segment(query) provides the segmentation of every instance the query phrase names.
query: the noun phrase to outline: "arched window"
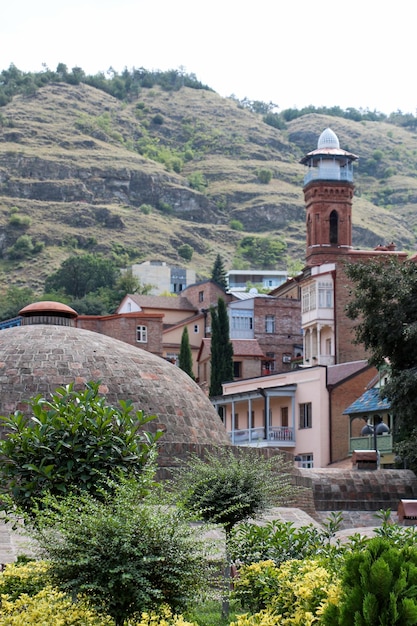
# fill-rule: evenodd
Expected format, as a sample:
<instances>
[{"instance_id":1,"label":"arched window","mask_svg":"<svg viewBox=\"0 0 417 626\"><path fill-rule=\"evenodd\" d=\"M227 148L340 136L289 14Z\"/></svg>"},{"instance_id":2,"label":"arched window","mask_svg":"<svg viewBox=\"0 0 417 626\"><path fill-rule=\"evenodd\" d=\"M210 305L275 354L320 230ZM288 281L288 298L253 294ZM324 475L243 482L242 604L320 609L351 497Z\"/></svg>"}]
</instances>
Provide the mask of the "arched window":
<instances>
[{"instance_id":1,"label":"arched window","mask_svg":"<svg viewBox=\"0 0 417 626\"><path fill-rule=\"evenodd\" d=\"M338 215L337 211L333 210L330 215L330 221L329 219L330 227L330 235L329 240L330 238L330 244L337 244L338 242Z\"/></svg>"}]
</instances>

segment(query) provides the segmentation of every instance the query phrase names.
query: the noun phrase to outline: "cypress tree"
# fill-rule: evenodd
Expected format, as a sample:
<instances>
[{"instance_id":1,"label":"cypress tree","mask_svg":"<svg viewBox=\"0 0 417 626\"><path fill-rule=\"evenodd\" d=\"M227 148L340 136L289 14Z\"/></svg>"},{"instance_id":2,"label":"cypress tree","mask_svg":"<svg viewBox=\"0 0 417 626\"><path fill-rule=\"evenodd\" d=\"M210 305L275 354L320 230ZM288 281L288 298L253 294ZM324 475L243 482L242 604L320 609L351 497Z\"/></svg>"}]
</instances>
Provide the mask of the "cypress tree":
<instances>
[{"instance_id":1,"label":"cypress tree","mask_svg":"<svg viewBox=\"0 0 417 626\"><path fill-rule=\"evenodd\" d=\"M189 340L189 336L187 327L185 326L182 334L180 350L179 357L179 367L185 372L194 380L193 369L192 354L190 345Z\"/></svg>"},{"instance_id":2,"label":"cypress tree","mask_svg":"<svg viewBox=\"0 0 417 626\"><path fill-rule=\"evenodd\" d=\"M226 272L223 261L219 253L215 260L212 270L211 279L215 282L225 290L226 290L228 286Z\"/></svg>"},{"instance_id":3,"label":"cypress tree","mask_svg":"<svg viewBox=\"0 0 417 626\"><path fill-rule=\"evenodd\" d=\"M211 368L210 391L210 396L217 396L222 394L222 383L233 380L233 348L229 334L229 323L226 304L223 298L219 298L218 303L217 310L211 307L211 324L212 328L211 345Z\"/></svg>"}]
</instances>

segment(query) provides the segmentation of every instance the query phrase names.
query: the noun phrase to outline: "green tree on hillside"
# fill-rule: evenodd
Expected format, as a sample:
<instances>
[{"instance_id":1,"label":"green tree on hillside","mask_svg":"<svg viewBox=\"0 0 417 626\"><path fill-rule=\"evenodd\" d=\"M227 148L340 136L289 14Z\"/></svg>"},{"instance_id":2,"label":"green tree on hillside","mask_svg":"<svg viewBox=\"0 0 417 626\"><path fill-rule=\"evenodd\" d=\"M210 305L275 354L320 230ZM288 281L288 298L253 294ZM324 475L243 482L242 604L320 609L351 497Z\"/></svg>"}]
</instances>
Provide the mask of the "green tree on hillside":
<instances>
[{"instance_id":1,"label":"green tree on hillside","mask_svg":"<svg viewBox=\"0 0 417 626\"><path fill-rule=\"evenodd\" d=\"M113 261L97 256L90 254L68 257L56 272L47 277L45 284L45 291L49 292L62 290L66 294L80 299L90 292L96 291L101 288L113 288L119 275L119 270Z\"/></svg>"},{"instance_id":2,"label":"green tree on hillside","mask_svg":"<svg viewBox=\"0 0 417 626\"><path fill-rule=\"evenodd\" d=\"M233 347L230 340L229 329L229 323L227 309L225 302L223 298L219 298L217 308L211 307L210 311L211 315L211 363L210 396L217 396L222 394L222 383L233 380L234 369L233 360Z\"/></svg>"},{"instance_id":3,"label":"green tree on hillside","mask_svg":"<svg viewBox=\"0 0 417 626\"><path fill-rule=\"evenodd\" d=\"M283 263L286 247L285 241L275 237L263 237L252 235L243 237L239 244L237 250L237 256L249 263L252 268L275 269L279 263Z\"/></svg>"},{"instance_id":4,"label":"green tree on hillside","mask_svg":"<svg viewBox=\"0 0 417 626\"><path fill-rule=\"evenodd\" d=\"M6 320L17 316L20 310L27 305L33 302L35 297L34 292L28 287L22 287L10 286L2 296L0 308L0 320Z\"/></svg>"},{"instance_id":5,"label":"green tree on hillside","mask_svg":"<svg viewBox=\"0 0 417 626\"><path fill-rule=\"evenodd\" d=\"M179 367L185 372L194 380L193 369L193 365L192 354L189 339L189 335L187 326L185 326L182 334L180 350L179 357Z\"/></svg>"},{"instance_id":6,"label":"green tree on hillside","mask_svg":"<svg viewBox=\"0 0 417 626\"><path fill-rule=\"evenodd\" d=\"M211 276L211 280L215 282L225 290L227 289L228 285L227 278L227 274L225 269L223 260L220 254L217 254L212 270Z\"/></svg>"}]
</instances>

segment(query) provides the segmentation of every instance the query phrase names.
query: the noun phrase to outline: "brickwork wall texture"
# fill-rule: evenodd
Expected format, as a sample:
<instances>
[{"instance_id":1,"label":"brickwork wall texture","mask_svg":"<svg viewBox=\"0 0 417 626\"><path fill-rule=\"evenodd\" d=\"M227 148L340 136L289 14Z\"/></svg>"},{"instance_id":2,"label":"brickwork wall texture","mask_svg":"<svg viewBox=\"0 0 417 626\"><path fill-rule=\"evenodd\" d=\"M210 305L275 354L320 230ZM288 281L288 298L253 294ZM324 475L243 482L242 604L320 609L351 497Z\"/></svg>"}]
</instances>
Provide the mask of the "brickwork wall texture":
<instances>
[{"instance_id":1,"label":"brickwork wall texture","mask_svg":"<svg viewBox=\"0 0 417 626\"><path fill-rule=\"evenodd\" d=\"M102 334L148 351L159 356L163 355L162 342L162 323L163 317L158 315L150 315L142 314L138 315L130 314L125 315L121 314L116 316L106 316L102 317L94 316L78 316L76 323L77 328L81 328ZM147 342L139 342L136 340L137 336L137 327L141 325L147 326Z\"/></svg>"},{"instance_id":2,"label":"brickwork wall texture","mask_svg":"<svg viewBox=\"0 0 417 626\"><path fill-rule=\"evenodd\" d=\"M84 388L86 381L101 381L102 392L110 404L118 405L119 400L132 401L137 410L143 410L146 415L157 415L156 419L147 425L148 430L163 429L166 442L208 443L231 444L225 428L210 401L192 379L177 367L146 351L106 336L78 328L47 325L33 325L6 329L1 332L0 353L0 415L7 415L18 409L28 412L27 400L38 394L49 394L59 386L74 383L77 388Z\"/></svg>"},{"instance_id":3,"label":"brickwork wall texture","mask_svg":"<svg viewBox=\"0 0 417 626\"><path fill-rule=\"evenodd\" d=\"M367 470L315 469L313 470L298 470L302 475L312 481L315 506L317 511L374 511L390 509L396 512L400 499L417 499L417 478L411 470L379 470L371 471Z\"/></svg>"},{"instance_id":4,"label":"brickwork wall texture","mask_svg":"<svg viewBox=\"0 0 417 626\"><path fill-rule=\"evenodd\" d=\"M365 371L349 379L342 384L335 386L330 392L331 428L331 438L330 461L332 463L345 459L348 455L349 447L349 416L343 414L344 410L351 404L352 400L360 397L365 390L367 384L376 376L377 372L376 367L366 368ZM363 421L357 420L359 432L364 425Z\"/></svg>"},{"instance_id":5,"label":"brickwork wall texture","mask_svg":"<svg viewBox=\"0 0 417 626\"><path fill-rule=\"evenodd\" d=\"M221 297L227 303L231 301L233 297L229 294L226 294L222 288L212 281L205 281L207 282L197 283L186 288L182 293L192 305L201 310L210 308L211 306L216 307L218 302L218 298Z\"/></svg>"},{"instance_id":6,"label":"brickwork wall texture","mask_svg":"<svg viewBox=\"0 0 417 626\"><path fill-rule=\"evenodd\" d=\"M264 353L275 353L276 371L288 371L291 367L290 363L283 363L283 354L288 354L293 356L295 352L295 346L302 345L303 341L301 331L301 309L299 300L288 298L256 298L254 312L254 334L258 342ZM275 326L273 334L266 332L266 316L274 316L275 320Z\"/></svg>"}]
</instances>

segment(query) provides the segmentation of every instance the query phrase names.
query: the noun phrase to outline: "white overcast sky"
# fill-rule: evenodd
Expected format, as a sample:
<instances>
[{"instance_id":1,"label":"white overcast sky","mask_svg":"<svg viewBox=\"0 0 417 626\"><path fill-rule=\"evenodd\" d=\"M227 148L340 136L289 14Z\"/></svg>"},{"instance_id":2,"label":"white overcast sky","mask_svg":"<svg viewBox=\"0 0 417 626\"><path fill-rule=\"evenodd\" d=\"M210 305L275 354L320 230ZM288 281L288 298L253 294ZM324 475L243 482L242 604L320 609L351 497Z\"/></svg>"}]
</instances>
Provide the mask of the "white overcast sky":
<instances>
[{"instance_id":1,"label":"white overcast sky","mask_svg":"<svg viewBox=\"0 0 417 626\"><path fill-rule=\"evenodd\" d=\"M363 108L388 113L399 110L416 114L417 104L416 68L416 0L399 0L395 2L367 0L332 1L328 0L205 0L8 0L3 0L0 15L0 70L7 69L12 62L22 71L41 71L44 63L52 70L61 62L71 68L77 65L90 75L113 67L117 71L142 67L152 70L162 70L184 68L221 95L276 103L280 109L316 105Z\"/></svg>"}]
</instances>

